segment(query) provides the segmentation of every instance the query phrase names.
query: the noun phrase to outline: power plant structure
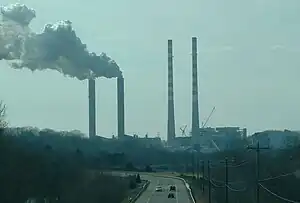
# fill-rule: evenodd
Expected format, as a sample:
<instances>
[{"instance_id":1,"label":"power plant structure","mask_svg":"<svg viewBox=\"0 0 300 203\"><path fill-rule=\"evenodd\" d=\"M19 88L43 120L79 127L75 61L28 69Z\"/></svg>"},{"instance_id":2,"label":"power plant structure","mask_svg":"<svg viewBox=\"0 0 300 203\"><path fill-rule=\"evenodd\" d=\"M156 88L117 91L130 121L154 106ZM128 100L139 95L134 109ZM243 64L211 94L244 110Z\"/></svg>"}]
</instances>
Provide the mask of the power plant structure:
<instances>
[{"instance_id":1,"label":"power plant structure","mask_svg":"<svg viewBox=\"0 0 300 203\"><path fill-rule=\"evenodd\" d=\"M123 76L117 78L117 119L118 133L117 131L118 138L120 138L124 137L125 133L125 120L124 103L124 80Z\"/></svg>"},{"instance_id":2,"label":"power plant structure","mask_svg":"<svg viewBox=\"0 0 300 203\"><path fill-rule=\"evenodd\" d=\"M174 95L173 52L173 41L169 38L167 48L168 73L167 88L168 105L167 116L167 147L177 150L191 150L191 152L195 152L210 153L236 147L232 144L236 140L245 138L247 134L246 128L232 127L215 127L217 128L205 127L215 109L215 106L205 121L200 127L199 108L198 75L197 44L197 37L192 37L191 49L192 49L191 65L192 71L192 96L192 108L191 117L192 121L191 128L191 136L186 136L185 129L181 129L183 136L176 136L175 131L175 118ZM125 134L125 107L124 77L122 76L117 78L117 133L118 139L138 139L147 146L161 146L162 143L160 138L149 138L147 134L144 139L137 136L129 136ZM96 114L95 79L88 79L89 97L89 137L91 138L96 137Z\"/></svg>"},{"instance_id":3,"label":"power plant structure","mask_svg":"<svg viewBox=\"0 0 300 203\"><path fill-rule=\"evenodd\" d=\"M194 37L192 39L192 136L195 136L199 131L199 111L198 92L198 83L197 56L197 39L198 38Z\"/></svg>"},{"instance_id":4,"label":"power plant structure","mask_svg":"<svg viewBox=\"0 0 300 203\"><path fill-rule=\"evenodd\" d=\"M176 137L175 132L175 124L174 101L174 87L173 78L174 80L173 71L173 41L169 38L168 43L168 96L167 135L167 141L169 145L174 141ZM197 38L193 36L192 41L192 137L199 133L199 121L198 86L197 63ZM122 76L117 78L117 133L119 139L125 136L125 126L124 93L124 77ZM88 79L89 105L89 137L91 138L96 136L96 101L95 93L96 95L95 86L95 79Z\"/></svg>"},{"instance_id":5,"label":"power plant structure","mask_svg":"<svg viewBox=\"0 0 300 203\"><path fill-rule=\"evenodd\" d=\"M174 99L173 80L173 49L172 40L168 40L168 113L167 134L167 138L168 144L171 144L175 137L175 124L174 105Z\"/></svg>"},{"instance_id":6,"label":"power plant structure","mask_svg":"<svg viewBox=\"0 0 300 203\"><path fill-rule=\"evenodd\" d=\"M233 145L232 146L233 140L245 139L247 132L246 128L232 127L218 127L214 128L206 127L206 125L212 114L215 110L215 106L212 110L209 116L204 123L200 127L199 110L199 103L198 80L198 71L197 48L197 38L192 36L191 50L192 48L192 92L192 115L191 136L185 136L185 128L181 129L184 135L184 136L180 137L175 136L175 127L174 104L173 74L173 47L172 40L168 40L168 118L167 137L168 145L175 148L180 147L176 149L182 149L182 147L186 150L196 151L205 153L209 153L222 150L237 147Z\"/></svg>"},{"instance_id":7,"label":"power plant structure","mask_svg":"<svg viewBox=\"0 0 300 203\"><path fill-rule=\"evenodd\" d=\"M88 82L88 89L89 107L89 137L91 138L96 136L96 108L95 85L95 79L89 79Z\"/></svg>"},{"instance_id":8,"label":"power plant structure","mask_svg":"<svg viewBox=\"0 0 300 203\"><path fill-rule=\"evenodd\" d=\"M122 76L117 78L117 132L118 138L122 138L125 134L125 122L124 101L124 77ZM88 88L89 108L89 137L92 138L96 136L96 95L95 97L96 92L95 83L95 79L89 79L88 82Z\"/></svg>"},{"instance_id":9,"label":"power plant structure","mask_svg":"<svg viewBox=\"0 0 300 203\"><path fill-rule=\"evenodd\" d=\"M168 40L168 117L167 136L167 140L170 145L175 138L175 126L174 105L174 100L173 77L173 49L172 40ZM198 87L197 54L197 39L196 37L192 37L192 137L194 137L198 134L199 130L199 112L198 91Z\"/></svg>"}]
</instances>

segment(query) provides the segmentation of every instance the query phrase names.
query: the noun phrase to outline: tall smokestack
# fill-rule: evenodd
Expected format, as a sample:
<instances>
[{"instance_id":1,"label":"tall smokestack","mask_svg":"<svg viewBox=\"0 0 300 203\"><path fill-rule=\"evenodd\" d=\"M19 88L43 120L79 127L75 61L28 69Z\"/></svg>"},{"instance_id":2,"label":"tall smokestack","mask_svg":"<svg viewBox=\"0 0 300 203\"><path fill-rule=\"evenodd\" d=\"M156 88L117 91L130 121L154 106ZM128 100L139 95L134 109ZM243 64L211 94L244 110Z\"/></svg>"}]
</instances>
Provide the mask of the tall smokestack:
<instances>
[{"instance_id":1,"label":"tall smokestack","mask_svg":"<svg viewBox=\"0 0 300 203\"><path fill-rule=\"evenodd\" d=\"M197 65L197 39L196 37L192 37L192 136L196 135L199 128L199 113L198 94L198 84Z\"/></svg>"},{"instance_id":2,"label":"tall smokestack","mask_svg":"<svg viewBox=\"0 0 300 203\"><path fill-rule=\"evenodd\" d=\"M168 143L172 142L172 141L175 137L175 125L174 106L174 100L173 81L173 53L172 40L168 40L168 120L167 139Z\"/></svg>"},{"instance_id":3,"label":"tall smokestack","mask_svg":"<svg viewBox=\"0 0 300 203\"><path fill-rule=\"evenodd\" d=\"M96 115L95 110L96 112L95 99L95 81L94 79L90 79L88 80L89 102L89 136L90 138L96 136Z\"/></svg>"},{"instance_id":4,"label":"tall smokestack","mask_svg":"<svg viewBox=\"0 0 300 203\"><path fill-rule=\"evenodd\" d=\"M124 137L125 133L125 124L124 107L124 80L123 76L117 78L117 116L118 134L118 138L120 138Z\"/></svg>"}]
</instances>

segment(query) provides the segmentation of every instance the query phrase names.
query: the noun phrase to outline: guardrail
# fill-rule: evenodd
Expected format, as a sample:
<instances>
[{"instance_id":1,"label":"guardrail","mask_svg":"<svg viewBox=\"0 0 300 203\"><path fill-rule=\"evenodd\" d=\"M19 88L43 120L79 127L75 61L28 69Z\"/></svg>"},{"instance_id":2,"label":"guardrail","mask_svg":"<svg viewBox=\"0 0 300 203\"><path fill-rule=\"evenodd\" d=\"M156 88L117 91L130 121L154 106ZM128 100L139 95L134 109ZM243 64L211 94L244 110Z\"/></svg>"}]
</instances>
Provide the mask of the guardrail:
<instances>
[{"instance_id":1,"label":"guardrail","mask_svg":"<svg viewBox=\"0 0 300 203\"><path fill-rule=\"evenodd\" d=\"M134 203L141 195L147 188L149 186L150 182L151 181L147 181L143 186L143 187L134 198L129 201L130 203Z\"/></svg>"},{"instance_id":2,"label":"guardrail","mask_svg":"<svg viewBox=\"0 0 300 203\"><path fill-rule=\"evenodd\" d=\"M189 194L192 201L192 203L196 203L192 190L189 185L185 180L185 179L178 177L171 177L174 178L178 179L184 182L185 186L188 191Z\"/></svg>"}]
</instances>

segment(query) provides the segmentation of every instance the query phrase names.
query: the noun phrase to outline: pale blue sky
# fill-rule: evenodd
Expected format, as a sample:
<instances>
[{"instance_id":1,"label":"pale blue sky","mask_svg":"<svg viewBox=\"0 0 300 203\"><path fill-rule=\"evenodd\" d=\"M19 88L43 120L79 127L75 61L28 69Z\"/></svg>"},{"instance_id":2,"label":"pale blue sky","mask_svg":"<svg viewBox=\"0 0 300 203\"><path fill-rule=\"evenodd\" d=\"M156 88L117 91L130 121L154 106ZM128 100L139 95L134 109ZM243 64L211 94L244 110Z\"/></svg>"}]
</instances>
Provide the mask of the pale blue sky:
<instances>
[{"instance_id":1,"label":"pale blue sky","mask_svg":"<svg viewBox=\"0 0 300 203\"><path fill-rule=\"evenodd\" d=\"M49 1L33 0L19 1L36 10L37 18L33 20L31 26L34 31L40 31L44 24L67 19L72 21L78 36L87 44L90 51L105 52L117 61L124 73L125 81L125 93L126 133L147 133L154 137L158 131L165 138L167 118L167 39L173 39L174 53L175 111L177 136L181 125L191 123L191 37L196 36L199 40L198 47L200 116L203 121L209 114L212 108L216 105L216 110L208 125L213 126L236 126L247 127L250 132L267 129L299 129L300 103L299 88L300 40L300 0L187 0L183 1L165 0L111 0L107 1L97 0L53 0ZM12 126L33 126L63 130L79 129L84 132L88 132L88 114L87 83L64 77L58 73L49 71L31 73L27 70L11 70L3 60L0 64L0 98L4 100L8 107L8 120ZM97 134L109 136L116 132L116 79L97 79ZM9 0L1 0L3 4L15 2Z\"/></svg>"}]
</instances>

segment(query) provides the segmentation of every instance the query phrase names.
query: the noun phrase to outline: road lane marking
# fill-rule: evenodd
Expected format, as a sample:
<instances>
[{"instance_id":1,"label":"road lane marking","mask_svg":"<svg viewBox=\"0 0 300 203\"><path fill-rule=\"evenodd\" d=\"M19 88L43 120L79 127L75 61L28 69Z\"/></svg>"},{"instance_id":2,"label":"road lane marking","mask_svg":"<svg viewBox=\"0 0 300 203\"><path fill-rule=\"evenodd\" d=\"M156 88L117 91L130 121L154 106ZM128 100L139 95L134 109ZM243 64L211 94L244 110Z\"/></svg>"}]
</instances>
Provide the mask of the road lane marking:
<instances>
[{"instance_id":1,"label":"road lane marking","mask_svg":"<svg viewBox=\"0 0 300 203\"><path fill-rule=\"evenodd\" d=\"M156 186L155 185L153 192L152 190L151 194L147 200L147 202L145 203L149 203L152 197L156 190ZM159 182L159 178L157 181L157 185L158 185L160 181Z\"/></svg>"},{"instance_id":2,"label":"road lane marking","mask_svg":"<svg viewBox=\"0 0 300 203\"><path fill-rule=\"evenodd\" d=\"M176 189L175 193L176 195L175 194L176 200L177 203L178 203L178 188L176 184L175 185L175 191Z\"/></svg>"}]
</instances>

